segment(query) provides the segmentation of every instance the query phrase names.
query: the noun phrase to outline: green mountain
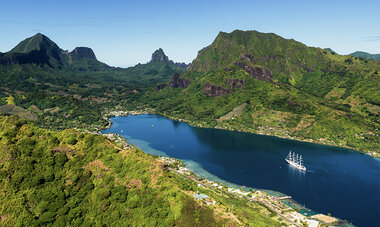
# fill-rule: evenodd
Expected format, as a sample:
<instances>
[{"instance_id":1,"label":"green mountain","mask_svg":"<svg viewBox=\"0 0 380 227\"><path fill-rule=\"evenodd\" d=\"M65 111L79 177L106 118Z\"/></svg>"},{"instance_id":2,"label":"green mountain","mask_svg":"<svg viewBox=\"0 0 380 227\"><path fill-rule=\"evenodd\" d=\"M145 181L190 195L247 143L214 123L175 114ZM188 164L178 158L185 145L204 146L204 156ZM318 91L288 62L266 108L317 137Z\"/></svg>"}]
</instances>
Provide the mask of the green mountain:
<instances>
[{"instance_id":1,"label":"green mountain","mask_svg":"<svg viewBox=\"0 0 380 227\"><path fill-rule=\"evenodd\" d=\"M154 52L150 62L125 69L109 67L97 61L94 52L88 48L77 48L71 52L63 51L47 37L37 35L22 42L10 52L0 54L0 105L5 105L10 97L14 98L14 104L27 110L33 105L42 110L49 109L37 116L36 124L40 124L50 127L88 127L101 128L107 123L102 116L103 112L116 107L131 109L153 108L159 113L169 117L184 119L196 125L246 131L307 141L348 147L378 155L380 142L378 138L380 105L379 80L380 62L367 59L340 55L327 50L307 46L294 40L283 38L272 33L268 34L252 31L236 31L229 33L221 32L210 46L200 50L197 57L186 70L183 65L170 61L161 48ZM23 62L19 59L30 60ZM60 52L58 57L54 53Z\"/></svg>"},{"instance_id":2,"label":"green mountain","mask_svg":"<svg viewBox=\"0 0 380 227\"><path fill-rule=\"evenodd\" d=\"M169 62L169 58L167 57L162 49L163 48L160 48L156 50L152 55L152 57L150 63L159 62Z\"/></svg>"},{"instance_id":3,"label":"green mountain","mask_svg":"<svg viewBox=\"0 0 380 227\"><path fill-rule=\"evenodd\" d=\"M157 51L165 61L153 61L146 64L139 64L134 67L124 68L111 67L97 60L95 53L88 47L77 47L71 52L63 50L47 37L40 33L23 41L9 52L0 54L0 106L4 107L2 113L7 114L16 114L26 117L31 106L35 106L43 111L36 116L26 118L36 120L35 124L50 128L68 128L72 127L87 128L101 128L108 124L103 115L105 111L121 104L125 101L141 96L146 88L150 86L154 87L157 83L169 82L173 74L185 72L187 65L183 63L175 63L166 56L162 49ZM15 108L9 108L7 99L14 99ZM151 59L156 59L153 54ZM25 112L19 111L24 109Z\"/></svg>"},{"instance_id":4,"label":"green mountain","mask_svg":"<svg viewBox=\"0 0 380 227\"><path fill-rule=\"evenodd\" d=\"M96 71L105 70L111 68L111 67L97 60L95 54L91 48L85 47L76 47L74 50L69 53L65 52L64 52L67 58L67 63L70 69L74 69L84 71Z\"/></svg>"},{"instance_id":5,"label":"green mountain","mask_svg":"<svg viewBox=\"0 0 380 227\"><path fill-rule=\"evenodd\" d=\"M230 64L238 62L245 63L270 69L275 79L285 79L281 77L286 75L290 81L295 82L295 80L302 78L303 74L320 70L326 71L330 69L336 71L342 71L343 67L347 67L360 73L364 73L358 65L370 68L374 65L378 67L378 63L364 64L345 64L346 63L351 63L352 58L334 56L333 54L319 48L309 47L301 43L294 40L285 39L273 33L262 33L255 31L244 31L236 30L231 33L220 32L212 44L199 51L197 58L190 64L189 71L208 72L223 69ZM342 60L348 62L342 63ZM354 63L361 63L359 61Z\"/></svg>"},{"instance_id":6,"label":"green mountain","mask_svg":"<svg viewBox=\"0 0 380 227\"><path fill-rule=\"evenodd\" d=\"M152 85L156 85L157 83L168 82L174 73L182 73L186 70L187 66L185 63L175 63L166 56L163 50L159 47L152 55L151 59L148 63L144 64L138 64L132 67L127 68L120 73L124 75L137 83L141 82L145 84Z\"/></svg>"},{"instance_id":7,"label":"green mountain","mask_svg":"<svg viewBox=\"0 0 380 227\"><path fill-rule=\"evenodd\" d=\"M64 51L55 43L46 36L40 33L37 34L21 42L9 52L0 55L0 64L5 64L9 65L18 64L36 64L41 66L46 65L50 67L58 69L79 70L101 70L110 67L105 64L100 62L96 59L95 55L91 49L86 47L77 47L72 52Z\"/></svg>"},{"instance_id":8,"label":"green mountain","mask_svg":"<svg viewBox=\"0 0 380 227\"><path fill-rule=\"evenodd\" d=\"M30 63L43 65L44 64L48 65L52 67L57 67L62 65L61 53L61 49L52 41L47 37L39 33L36 35L26 39L21 42L14 48L10 51L6 53L4 53L0 60L0 64L25 64Z\"/></svg>"},{"instance_id":9,"label":"green mountain","mask_svg":"<svg viewBox=\"0 0 380 227\"><path fill-rule=\"evenodd\" d=\"M37 50L37 51L44 50L52 54L57 53L55 54L59 54L59 52L60 48L52 41L47 37L41 33L37 33L37 34L22 41L15 47L9 52L14 53L28 53Z\"/></svg>"},{"instance_id":10,"label":"green mountain","mask_svg":"<svg viewBox=\"0 0 380 227\"><path fill-rule=\"evenodd\" d=\"M188 66L184 63L175 63L167 57L161 47L153 53L151 61L146 64L141 64L125 69L111 67L97 60L95 54L91 48L85 47L77 47L71 52L63 50L55 43L43 34L39 33L24 40L10 51L6 53L0 53L0 65L19 65L34 64L40 66L46 66L55 69L71 72L93 72L98 71L102 75L113 75L120 79L132 81L137 84L149 84L154 85L155 83L168 81L174 73L183 73Z\"/></svg>"},{"instance_id":11,"label":"green mountain","mask_svg":"<svg viewBox=\"0 0 380 227\"><path fill-rule=\"evenodd\" d=\"M350 55L356 57L358 57L370 59L378 61L380 61L380 54L372 54L365 52L360 51L356 51L356 52L349 54Z\"/></svg>"},{"instance_id":12,"label":"green mountain","mask_svg":"<svg viewBox=\"0 0 380 227\"><path fill-rule=\"evenodd\" d=\"M85 47L77 47L71 52L70 53L71 57L75 60L88 59L97 60L95 55L91 48Z\"/></svg>"},{"instance_id":13,"label":"green mountain","mask_svg":"<svg viewBox=\"0 0 380 227\"><path fill-rule=\"evenodd\" d=\"M200 50L196 59L192 62L187 71L178 78L187 81L186 86L158 86L155 91L148 92L146 97L142 97L139 102L145 102L146 106L155 108L157 112L169 117L183 119L195 125L239 130L300 140L348 147L378 155L380 141L378 136L380 127L379 116L380 108L379 79L380 63L376 61L339 55L323 49L310 47L291 39L286 39L271 33L267 34L254 31L241 31L237 30L230 33L220 32L212 44Z\"/></svg>"}]
</instances>

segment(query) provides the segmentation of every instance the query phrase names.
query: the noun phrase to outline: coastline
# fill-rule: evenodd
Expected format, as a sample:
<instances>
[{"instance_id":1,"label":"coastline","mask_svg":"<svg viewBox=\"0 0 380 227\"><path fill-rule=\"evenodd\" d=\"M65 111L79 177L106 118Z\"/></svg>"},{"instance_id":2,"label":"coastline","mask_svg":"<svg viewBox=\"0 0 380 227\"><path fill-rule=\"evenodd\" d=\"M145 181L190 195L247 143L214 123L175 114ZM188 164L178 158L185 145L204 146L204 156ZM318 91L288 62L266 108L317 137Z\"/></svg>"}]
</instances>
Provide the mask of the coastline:
<instances>
[{"instance_id":1,"label":"coastline","mask_svg":"<svg viewBox=\"0 0 380 227\"><path fill-rule=\"evenodd\" d=\"M186 123L193 127L204 128L210 128L222 130L235 131L254 134L259 135L268 136L300 142L308 143L327 146L333 146L333 147L349 149L355 152L370 156L374 158L380 158L380 152L371 151L369 152L365 152L352 147L337 144L329 140L330 143L326 143L309 139L304 139L291 136L291 135L287 136L283 136L272 133L255 132L247 130L243 128L238 130L229 128L224 128L216 126L217 127L213 127L206 125L204 125L198 122L193 122L189 120L179 118L164 114L155 112L154 109L146 109L144 110L138 110L130 111L126 110L112 111L109 112L104 115L104 119L110 123L106 127L99 129L99 131L107 129L111 127L113 123L109 119L113 117L119 117L131 115L152 114L159 115L168 119Z\"/></svg>"},{"instance_id":2,"label":"coastline","mask_svg":"<svg viewBox=\"0 0 380 227\"><path fill-rule=\"evenodd\" d=\"M264 189L252 188L241 185L237 185L232 183L226 184L227 181L220 179L222 181L216 180L211 180L209 177L197 174L193 169L182 161L171 157L147 153L142 149L143 152L149 155L157 156L158 159L169 161L167 164L172 164L174 161L182 163L178 167L177 171L170 169L185 177L189 177L193 180L199 181L201 179L206 180L207 184L213 186L215 189L228 188L228 192L230 192L241 197L247 197L246 199L250 201L255 198L247 198L248 193L253 191L258 193L263 196L269 200L265 200L264 204L276 213L280 214L275 208L274 204L278 204L282 197L288 197L290 198L280 202L283 203L291 210L299 214L293 216L297 217L300 220L304 221L309 218L314 220L313 216L317 215L325 217L329 217L327 215L319 214L298 203L290 196L278 191L266 190ZM109 124L107 125L107 129L112 126L111 117L122 116L134 115L151 114L155 114L174 120L188 123L185 121L171 118L149 111L117 111L109 113L112 115L109 119L108 117ZM129 148L127 140L120 135L116 133L109 133L115 135L115 137L108 137L109 134L104 134L100 132L101 134L105 135L110 139L115 139L116 137L116 142L124 141L128 145L123 148ZM350 224L345 221L341 220L337 218L334 218L335 222ZM207 128L205 127L199 127L202 128ZM130 144L135 147L137 146Z\"/></svg>"}]
</instances>

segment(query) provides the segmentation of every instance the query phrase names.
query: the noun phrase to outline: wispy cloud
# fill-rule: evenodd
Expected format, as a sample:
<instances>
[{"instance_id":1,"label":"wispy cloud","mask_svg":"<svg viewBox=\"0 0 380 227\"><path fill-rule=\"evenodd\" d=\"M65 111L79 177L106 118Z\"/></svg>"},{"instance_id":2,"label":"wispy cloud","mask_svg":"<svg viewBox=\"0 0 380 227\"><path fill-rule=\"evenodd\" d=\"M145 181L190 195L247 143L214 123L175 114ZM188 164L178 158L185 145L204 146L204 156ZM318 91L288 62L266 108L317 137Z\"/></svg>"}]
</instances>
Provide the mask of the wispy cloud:
<instances>
[{"instance_id":1,"label":"wispy cloud","mask_svg":"<svg viewBox=\"0 0 380 227\"><path fill-rule=\"evenodd\" d=\"M360 40L365 41L380 41L380 36L370 36L368 37L364 37L360 38Z\"/></svg>"}]
</instances>

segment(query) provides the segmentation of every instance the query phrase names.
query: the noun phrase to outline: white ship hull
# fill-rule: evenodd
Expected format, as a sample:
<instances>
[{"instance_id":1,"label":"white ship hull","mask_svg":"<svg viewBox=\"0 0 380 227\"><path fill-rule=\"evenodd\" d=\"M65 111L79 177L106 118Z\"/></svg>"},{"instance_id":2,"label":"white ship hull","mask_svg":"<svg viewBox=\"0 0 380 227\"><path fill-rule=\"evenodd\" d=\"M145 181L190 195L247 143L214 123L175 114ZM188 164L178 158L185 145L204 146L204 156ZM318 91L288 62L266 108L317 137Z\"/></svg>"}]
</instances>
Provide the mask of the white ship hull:
<instances>
[{"instance_id":1,"label":"white ship hull","mask_svg":"<svg viewBox=\"0 0 380 227\"><path fill-rule=\"evenodd\" d=\"M306 171L306 167L300 165L296 163L290 161L286 159L284 160L288 161L286 162L298 169L303 170L301 171Z\"/></svg>"},{"instance_id":2,"label":"white ship hull","mask_svg":"<svg viewBox=\"0 0 380 227\"><path fill-rule=\"evenodd\" d=\"M303 171L306 171L306 167L302 165L302 155L295 154L294 151L292 154L291 150L288 155L285 159L287 162L288 163L294 167Z\"/></svg>"}]
</instances>

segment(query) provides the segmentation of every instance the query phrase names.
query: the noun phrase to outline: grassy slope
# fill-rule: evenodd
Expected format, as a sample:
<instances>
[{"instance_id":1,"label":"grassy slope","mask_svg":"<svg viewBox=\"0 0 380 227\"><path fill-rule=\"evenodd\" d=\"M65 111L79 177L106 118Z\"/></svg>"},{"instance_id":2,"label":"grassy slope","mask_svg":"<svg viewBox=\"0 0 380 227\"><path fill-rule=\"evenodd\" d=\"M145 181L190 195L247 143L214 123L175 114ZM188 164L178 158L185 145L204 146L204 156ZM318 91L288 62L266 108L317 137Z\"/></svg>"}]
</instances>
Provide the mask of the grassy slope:
<instances>
[{"instance_id":1,"label":"grassy slope","mask_svg":"<svg viewBox=\"0 0 380 227\"><path fill-rule=\"evenodd\" d=\"M217 226L229 223L233 225L233 220L221 218L224 212L218 214L208 207L197 203L190 195L197 187L193 182L165 170L162 163L152 157L136 149L122 150L103 136L79 133L72 130L59 131L50 131L36 127L16 117L0 117L0 209L1 225L34 226L49 224L60 225L126 225L197 226ZM220 201L228 208L233 203L239 219L243 222L261 226L265 223L275 226L280 224L261 213L266 209L257 204L249 204L239 199L220 197Z\"/></svg>"},{"instance_id":2,"label":"grassy slope","mask_svg":"<svg viewBox=\"0 0 380 227\"><path fill-rule=\"evenodd\" d=\"M380 62L338 55L318 48L311 48L293 40L286 40L274 34L265 34L252 31L247 32L235 31L231 33L220 33L213 43L199 52L198 57L193 62L188 71L181 76L191 79L191 84L185 89L173 89L169 87L159 91L150 91L140 101L151 107L155 107L158 112L171 117L186 119L195 124L206 126L226 128L275 135L309 141L350 147L365 152L378 152L380 148L379 134L380 124L379 120L380 96L378 89L380 85L379 80ZM207 83L228 88L227 79L244 79L247 83L241 88L235 88L233 92L224 96L214 97L209 97L203 94L203 87ZM233 65L236 61L245 63L253 67L263 67L272 70L274 84L255 79L245 71ZM220 118L242 103L248 104L240 117L219 123L215 120ZM129 106L139 105L136 103Z\"/></svg>"}]
</instances>

